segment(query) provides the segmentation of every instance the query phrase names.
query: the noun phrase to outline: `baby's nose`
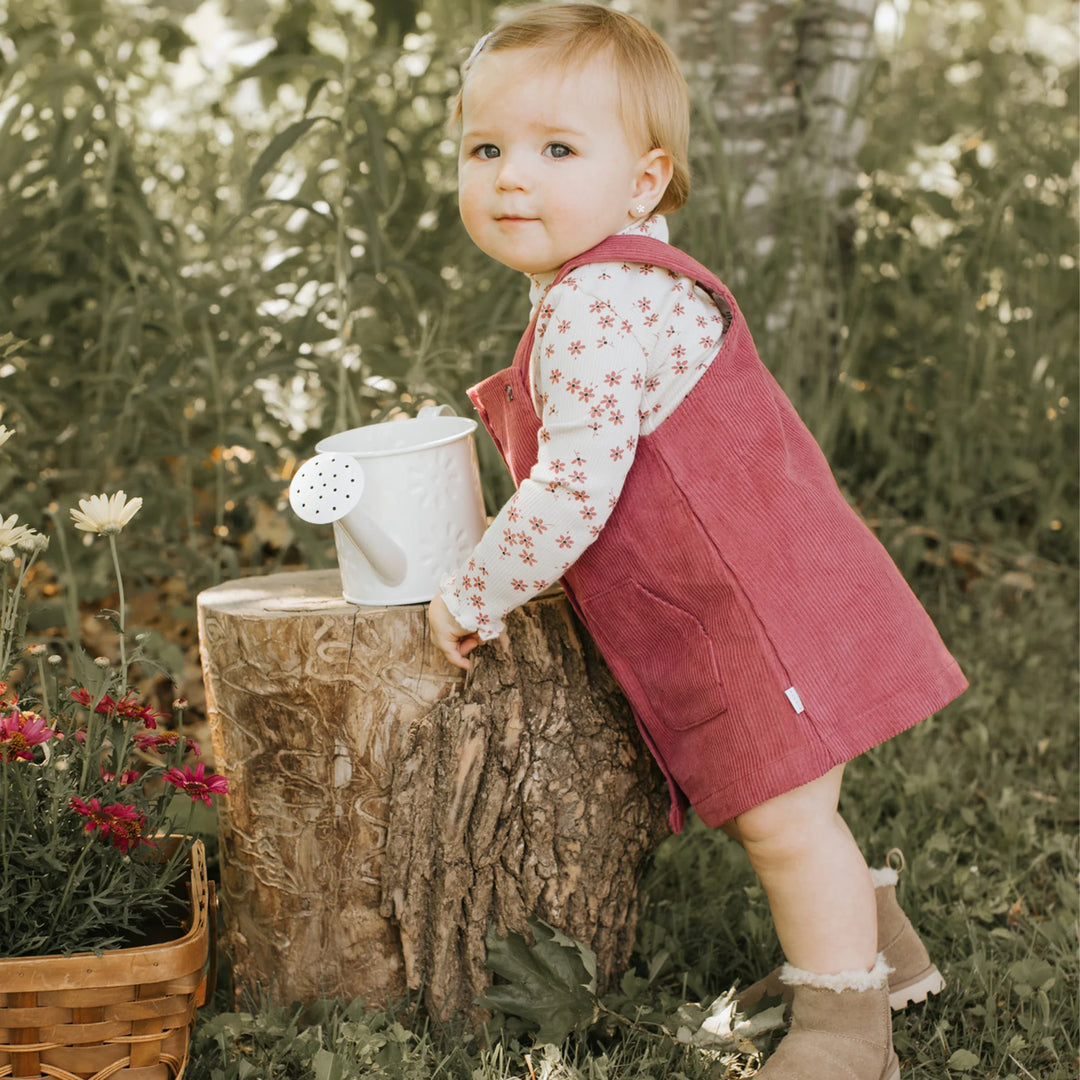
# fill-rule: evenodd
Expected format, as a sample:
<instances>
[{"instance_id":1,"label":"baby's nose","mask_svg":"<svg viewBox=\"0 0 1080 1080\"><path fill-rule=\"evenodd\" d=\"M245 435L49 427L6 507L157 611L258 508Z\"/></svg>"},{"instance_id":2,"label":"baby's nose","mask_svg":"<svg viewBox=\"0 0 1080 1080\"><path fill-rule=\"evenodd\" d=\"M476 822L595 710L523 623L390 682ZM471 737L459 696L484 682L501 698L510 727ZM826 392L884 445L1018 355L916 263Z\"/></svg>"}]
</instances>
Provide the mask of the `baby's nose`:
<instances>
[{"instance_id":1,"label":"baby's nose","mask_svg":"<svg viewBox=\"0 0 1080 1080\"><path fill-rule=\"evenodd\" d=\"M527 172L518 161L507 155L500 159L496 180L498 190L522 190L528 186Z\"/></svg>"}]
</instances>

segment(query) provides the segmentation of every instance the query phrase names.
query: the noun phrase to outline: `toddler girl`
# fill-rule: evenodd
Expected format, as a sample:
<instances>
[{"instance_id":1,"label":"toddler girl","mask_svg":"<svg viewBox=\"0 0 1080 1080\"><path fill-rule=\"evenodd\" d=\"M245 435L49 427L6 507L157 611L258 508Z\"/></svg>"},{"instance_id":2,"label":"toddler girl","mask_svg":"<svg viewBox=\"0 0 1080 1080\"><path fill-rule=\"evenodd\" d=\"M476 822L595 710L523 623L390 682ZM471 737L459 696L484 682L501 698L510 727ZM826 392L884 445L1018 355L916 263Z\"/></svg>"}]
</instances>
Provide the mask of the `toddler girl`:
<instances>
[{"instance_id":1,"label":"toddler girl","mask_svg":"<svg viewBox=\"0 0 1080 1080\"><path fill-rule=\"evenodd\" d=\"M887 554L841 496L821 452L760 360L734 298L714 275L668 243L664 217L687 198L688 92L665 43L633 18L598 6L549 4L519 12L476 45L454 113L462 124L458 199L465 227L481 250L530 276L533 316L510 367L475 386L469 394L519 485L463 567L446 582L428 610L433 639L453 664L468 669L471 650L502 633L504 615L558 578L633 707L642 735L670 782L672 827L678 832L689 804L707 825L723 827L743 845L764 886L787 962L781 974L792 995L792 1028L759 1075L774 1080L898 1080L889 1007L940 988L941 980L892 895L892 878L872 876L837 810L843 763L939 709L965 689L965 678Z\"/></svg>"}]
</instances>

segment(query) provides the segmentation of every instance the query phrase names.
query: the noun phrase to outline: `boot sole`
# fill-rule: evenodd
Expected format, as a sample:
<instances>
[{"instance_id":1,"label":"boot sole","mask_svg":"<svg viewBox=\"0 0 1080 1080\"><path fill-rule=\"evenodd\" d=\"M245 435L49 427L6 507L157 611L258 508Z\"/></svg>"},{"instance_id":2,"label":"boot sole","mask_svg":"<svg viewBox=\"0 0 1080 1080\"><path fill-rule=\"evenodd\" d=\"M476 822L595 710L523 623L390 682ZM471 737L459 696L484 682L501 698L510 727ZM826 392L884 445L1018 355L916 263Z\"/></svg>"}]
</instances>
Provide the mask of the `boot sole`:
<instances>
[{"instance_id":1,"label":"boot sole","mask_svg":"<svg viewBox=\"0 0 1080 1080\"><path fill-rule=\"evenodd\" d=\"M889 997L889 1003L892 1011L902 1011L907 1005L924 1002L930 994L939 994L945 987L945 980L937 968L933 965L928 971L914 981L902 987L890 988ZM891 1076L886 1080L894 1080Z\"/></svg>"}]
</instances>

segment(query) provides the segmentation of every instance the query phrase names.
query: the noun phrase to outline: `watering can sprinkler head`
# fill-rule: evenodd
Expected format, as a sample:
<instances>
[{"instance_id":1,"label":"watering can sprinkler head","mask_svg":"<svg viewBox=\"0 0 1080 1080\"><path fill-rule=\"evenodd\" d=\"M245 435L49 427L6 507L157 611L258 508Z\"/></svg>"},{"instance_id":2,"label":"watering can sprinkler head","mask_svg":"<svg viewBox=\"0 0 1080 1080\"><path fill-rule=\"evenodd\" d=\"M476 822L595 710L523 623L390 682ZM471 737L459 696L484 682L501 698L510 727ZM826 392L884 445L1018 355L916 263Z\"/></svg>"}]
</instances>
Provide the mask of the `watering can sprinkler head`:
<instances>
[{"instance_id":1,"label":"watering can sprinkler head","mask_svg":"<svg viewBox=\"0 0 1080 1080\"><path fill-rule=\"evenodd\" d=\"M404 549L358 506L364 489L364 472L358 461L347 454L322 453L308 460L298 469L291 482L289 492L290 505L299 518L313 524L334 523L335 532L347 538L367 560L380 579L388 586L398 586L407 576L407 559Z\"/></svg>"},{"instance_id":2,"label":"watering can sprinkler head","mask_svg":"<svg viewBox=\"0 0 1080 1080\"><path fill-rule=\"evenodd\" d=\"M291 508L301 519L313 524L324 524L334 522L345 516L359 501L364 489L364 477L362 468L356 460L348 455L325 453L309 459L295 473L290 485L289 494Z\"/></svg>"}]
</instances>

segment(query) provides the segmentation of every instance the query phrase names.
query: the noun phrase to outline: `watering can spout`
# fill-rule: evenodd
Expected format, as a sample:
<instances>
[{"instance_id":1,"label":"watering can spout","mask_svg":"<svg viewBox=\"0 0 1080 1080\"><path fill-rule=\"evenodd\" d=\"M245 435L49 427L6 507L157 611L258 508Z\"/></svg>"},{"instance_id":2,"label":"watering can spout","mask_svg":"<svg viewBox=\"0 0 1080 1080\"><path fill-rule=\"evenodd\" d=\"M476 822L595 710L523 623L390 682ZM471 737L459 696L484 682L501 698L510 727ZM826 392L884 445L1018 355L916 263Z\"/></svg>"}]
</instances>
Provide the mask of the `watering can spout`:
<instances>
[{"instance_id":1,"label":"watering can spout","mask_svg":"<svg viewBox=\"0 0 1080 1080\"><path fill-rule=\"evenodd\" d=\"M404 549L367 515L358 513L354 510L346 524L340 520L334 523L335 534L344 536L367 560L381 581L389 587L399 586L405 579L407 571L407 558Z\"/></svg>"},{"instance_id":2,"label":"watering can spout","mask_svg":"<svg viewBox=\"0 0 1080 1080\"><path fill-rule=\"evenodd\" d=\"M364 474L359 464L349 456L336 454L320 454L304 464L297 472L290 487L290 501L294 511L305 520L314 523L333 523L336 538L350 544L366 559L380 580L387 586L394 587L401 584L407 575L408 562L405 550L358 505L364 489Z\"/></svg>"}]
</instances>

